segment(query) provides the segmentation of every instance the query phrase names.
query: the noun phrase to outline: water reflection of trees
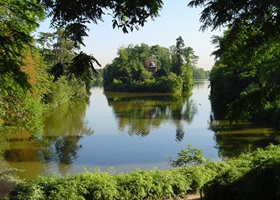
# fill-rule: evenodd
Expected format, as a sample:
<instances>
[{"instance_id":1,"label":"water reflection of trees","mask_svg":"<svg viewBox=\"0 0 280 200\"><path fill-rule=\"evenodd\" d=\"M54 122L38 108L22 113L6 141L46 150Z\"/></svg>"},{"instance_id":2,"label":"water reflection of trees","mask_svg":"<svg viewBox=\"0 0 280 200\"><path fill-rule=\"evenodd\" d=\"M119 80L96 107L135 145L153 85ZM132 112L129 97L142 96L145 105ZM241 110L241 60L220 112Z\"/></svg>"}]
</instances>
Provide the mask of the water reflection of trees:
<instances>
[{"instance_id":1,"label":"water reflection of trees","mask_svg":"<svg viewBox=\"0 0 280 200\"><path fill-rule=\"evenodd\" d=\"M79 141L85 133L87 135L94 133L93 132L84 121L86 108L87 106L86 102L80 102L76 103L65 104L50 112L45 115L45 121L44 134L41 136L31 140L30 138L18 138L18 140L21 140L21 148L13 148L13 141L10 141L10 148L5 151L4 156L6 160L15 162L26 161L35 161L50 162L55 161L60 163L69 164L77 157L77 151L82 147L79 143Z\"/></svg>"},{"instance_id":2,"label":"water reflection of trees","mask_svg":"<svg viewBox=\"0 0 280 200\"><path fill-rule=\"evenodd\" d=\"M82 146L78 144L83 135L89 135L93 133L93 132L88 126L87 122L84 121L86 108L87 106L86 102L78 102L62 106L51 113L45 117L45 125L44 134L43 138L39 140L43 148L42 153L42 157L46 162L54 161L66 164L70 164L77 156L77 152Z\"/></svg>"},{"instance_id":3,"label":"water reflection of trees","mask_svg":"<svg viewBox=\"0 0 280 200\"><path fill-rule=\"evenodd\" d=\"M269 127L263 126L263 125L245 122L242 122L231 124L227 121L222 121L210 120L209 126L211 130L213 130L215 134L215 139L217 143L216 146L218 153L219 157L226 159L238 156L242 153L248 153L258 148L263 148L271 144L279 144L279 141L277 139L278 135L277 131Z\"/></svg>"},{"instance_id":4,"label":"water reflection of trees","mask_svg":"<svg viewBox=\"0 0 280 200\"><path fill-rule=\"evenodd\" d=\"M176 127L176 133L175 131L177 141L182 141L184 137L184 128L183 126L184 122L191 123L196 112L197 112L197 108L193 101L189 99L190 95L183 97L178 97L170 96L165 94L127 93L105 92L105 96L107 97L108 103L113 109L115 116L118 121L118 126L120 131L125 132L131 135L137 134L135 135L145 136L149 134L152 129L158 128L164 123L171 121Z\"/></svg>"}]
</instances>

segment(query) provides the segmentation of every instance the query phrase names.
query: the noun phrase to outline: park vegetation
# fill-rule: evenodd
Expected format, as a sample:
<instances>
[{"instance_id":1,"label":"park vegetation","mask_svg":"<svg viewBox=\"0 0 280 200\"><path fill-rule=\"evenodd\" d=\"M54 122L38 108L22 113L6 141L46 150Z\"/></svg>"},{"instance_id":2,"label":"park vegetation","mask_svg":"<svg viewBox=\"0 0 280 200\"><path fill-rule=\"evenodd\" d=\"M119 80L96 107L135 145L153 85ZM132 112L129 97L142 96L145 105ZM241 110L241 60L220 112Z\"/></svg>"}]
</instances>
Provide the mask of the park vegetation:
<instances>
[{"instance_id":1,"label":"park vegetation","mask_svg":"<svg viewBox=\"0 0 280 200\"><path fill-rule=\"evenodd\" d=\"M222 26L227 26L222 37L214 36L212 42L216 45L216 49L213 53L216 59L216 61L210 75L211 93L210 98L216 119L227 118L231 120L266 120L279 126L280 103L280 84L279 80L280 66L280 37L280 22L279 13L280 5L279 1L263 1L259 0L253 1L227 1L226 5L221 2L212 0L194 0L190 2L191 6L207 5L201 14L202 30L209 28L217 29Z\"/></svg>"},{"instance_id":2,"label":"park vegetation","mask_svg":"<svg viewBox=\"0 0 280 200\"><path fill-rule=\"evenodd\" d=\"M136 45L130 45L127 47L123 47L118 50L118 57L115 58L112 63L106 66L103 77L105 90L129 92L158 92L181 93L190 90L193 84L193 78L192 73L198 58L191 47L185 47L183 38L180 35L176 40L176 45L172 46L169 48L162 47L158 45L150 46L146 44Z\"/></svg>"},{"instance_id":3,"label":"park vegetation","mask_svg":"<svg viewBox=\"0 0 280 200\"><path fill-rule=\"evenodd\" d=\"M87 34L88 30L86 26L89 22L97 23L101 21L106 9L110 9L112 13L113 23L113 28L119 28L126 33L144 25L147 18L149 17L153 18L158 16L158 12L162 5L162 2L158 0L146 2L139 2L139 6L134 6L135 3L126 2L119 5L109 1L99 2L84 2L73 6L65 5L61 2L51 1L41 1L31 0L27 1L19 0L8 0L0 3L0 11L1 17L0 24L2 28L0 35L1 42L0 46L1 50L0 59L0 132L8 133L20 129L24 129L35 135L40 135L42 132L42 114L46 111L55 108L63 103L77 99L82 100L86 100L89 94L89 90L94 80L102 81L103 69L97 73L96 66L101 66L93 55L88 55L80 50L81 45L84 45L83 39ZM191 85L191 79L182 76L190 76L191 71L179 71L185 67L179 66L177 75L181 74L178 83L174 74L167 75L171 70L164 71L166 76L160 78L160 81L155 81L148 72L141 71L143 68L138 69L138 73L143 73L139 77L148 81L140 83L131 81L131 89L137 87L141 90L146 87L152 88L152 90L171 91L181 90L184 86L184 90ZM50 33L43 32L34 34L39 22L45 19L47 15L51 20L51 26L54 31ZM181 66L183 59L180 52L183 45L182 37L178 44L182 46L174 49L173 63L178 60L177 64ZM116 76L114 82L121 83L120 78ZM139 67L134 62L133 67ZM202 73L197 69L197 75ZM158 86L152 87L153 83ZM161 64L157 62L158 67ZM108 83L107 78L105 83Z\"/></svg>"},{"instance_id":4,"label":"park vegetation","mask_svg":"<svg viewBox=\"0 0 280 200\"><path fill-rule=\"evenodd\" d=\"M6 134L15 127L25 129L35 135L42 133L42 124L40 118L45 110L52 109L61 104L75 98L86 99L92 75L95 70L92 63L99 64L93 56L80 51L80 45L84 45L83 39L87 34L89 23L99 23L109 9L113 28L120 28L125 34L144 25L147 19L156 17L163 4L161 0L141 1L65 1L43 0L6 0L0 2L0 132ZM7 198L12 199L161 199L182 196L191 193L204 192L204 199L279 199L280 178L280 146L272 146L244 154L235 159L222 162L210 162L202 159L198 151L183 151L175 161L171 162L176 168L165 171L154 170L148 171L138 171L114 175L104 172L86 173L63 177L44 176L31 181L24 181L14 184L9 182L5 172L1 173L1 184L16 186ZM213 37L213 42L217 47L213 54L217 60L210 74L211 93L210 98L215 118L226 117L232 120L239 119L247 120L264 119L280 124L280 84L279 80L280 70L280 1L274 0L237 1L233 0L222 1L216 0L190 0L189 6L194 7L203 6L200 20L203 24L200 30L226 28L222 37ZM192 83L191 68L193 56L184 57L183 39L179 37L171 55L169 49L157 46L150 47L146 45L134 46L119 49L118 56L104 71L104 83L107 88L112 83L114 90L143 90L148 87L152 90L170 92L187 90ZM33 35L40 21L49 16L55 33L40 33L36 39ZM146 70L147 61L153 62L158 68L157 76ZM190 156L194 158L184 160ZM198 164L191 166L184 165Z\"/></svg>"},{"instance_id":5,"label":"park vegetation","mask_svg":"<svg viewBox=\"0 0 280 200\"><path fill-rule=\"evenodd\" d=\"M252 32L249 27L244 27L240 32L240 37L234 44L230 44L226 41L230 41L233 29L226 30L222 38L214 38L213 42L217 44L218 49L214 53L218 59L210 74L211 88L211 100L213 109L215 109L217 118L221 117L226 114L229 119L254 120L267 120L279 125L280 109L280 95L279 91L280 84L279 80L280 64L280 40L276 38L270 38L270 40L252 50L248 50L245 44L249 42L247 38L251 38L250 32ZM259 33L256 29L254 34Z\"/></svg>"},{"instance_id":6,"label":"park vegetation","mask_svg":"<svg viewBox=\"0 0 280 200\"><path fill-rule=\"evenodd\" d=\"M147 2L138 2L138 3L127 1L120 3L112 1L87 1L67 3L62 1L44 0L8 0L0 2L0 24L1 28L0 41L0 132L6 134L15 130L22 129L26 130L33 135L38 135L42 134L42 115L46 110L53 109L64 103L75 99L84 100L88 97L90 86L93 78L93 74L96 70L93 64L99 65L98 61L91 55L86 54L80 50L80 46L84 45L83 39L87 34L87 24L101 22L103 16L109 9L113 20L113 28L119 28L125 33L138 29L145 24L147 18L153 18L158 16L158 12L162 5L161 0L155 0ZM55 31L52 33L38 33L35 38L34 33L40 22L47 17L51 20L51 28Z\"/></svg>"}]
</instances>

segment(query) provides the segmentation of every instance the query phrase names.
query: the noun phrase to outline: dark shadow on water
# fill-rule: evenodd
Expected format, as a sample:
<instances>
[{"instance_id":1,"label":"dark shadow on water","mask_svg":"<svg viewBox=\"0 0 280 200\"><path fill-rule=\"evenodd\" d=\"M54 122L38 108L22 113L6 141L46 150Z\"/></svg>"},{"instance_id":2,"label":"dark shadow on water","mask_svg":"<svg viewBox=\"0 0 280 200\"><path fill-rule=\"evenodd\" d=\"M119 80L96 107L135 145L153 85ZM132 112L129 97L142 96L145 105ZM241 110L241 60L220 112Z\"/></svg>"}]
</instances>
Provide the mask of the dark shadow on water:
<instances>
[{"instance_id":1,"label":"dark shadow on water","mask_svg":"<svg viewBox=\"0 0 280 200\"><path fill-rule=\"evenodd\" d=\"M216 148L217 148L219 157L226 159L236 157L242 153L249 153L258 148L262 148L266 147L271 144L280 144L279 136L279 132L275 129L267 124L259 123L244 122L240 121L236 123L231 124L230 122L226 121L215 121L210 119L209 128L215 132L214 136L217 143Z\"/></svg>"}]
</instances>

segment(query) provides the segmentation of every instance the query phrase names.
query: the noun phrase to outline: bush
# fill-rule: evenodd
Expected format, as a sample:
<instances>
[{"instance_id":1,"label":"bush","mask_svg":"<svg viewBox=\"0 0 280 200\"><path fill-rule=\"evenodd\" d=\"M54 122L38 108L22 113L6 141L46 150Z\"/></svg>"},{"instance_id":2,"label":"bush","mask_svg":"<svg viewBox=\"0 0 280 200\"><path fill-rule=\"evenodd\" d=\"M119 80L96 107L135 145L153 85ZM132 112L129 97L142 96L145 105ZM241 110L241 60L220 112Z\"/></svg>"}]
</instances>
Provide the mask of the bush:
<instances>
[{"instance_id":1,"label":"bush","mask_svg":"<svg viewBox=\"0 0 280 200\"><path fill-rule=\"evenodd\" d=\"M209 182L208 182L204 188L205 198L206 199L217 200L221 200L230 199L236 196L236 195L238 191L234 190L236 189L231 187L232 184L239 179L242 175L238 169L233 167L229 167L227 168L221 172L219 172L217 176Z\"/></svg>"},{"instance_id":2,"label":"bush","mask_svg":"<svg viewBox=\"0 0 280 200\"><path fill-rule=\"evenodd\" d=\"M83 99L83 100L88 98L88 95L86 85L85 83L78 79L73 76L68 79L68 83L71 89L71 94L70 99L73 100L73 99L75 100L79 100Z\"/></svg>"},{"instance_id":3,"label":"bush","mask_svg":"<svg viewBox=\"0 0 280 200\"><path fill-rule=\"evenodd\" d=\"M105 172L98 171L93 173L85 172L81 174L70 176L62 177L48 176L40 177L34 180L19 184L14 191L10 194L9 199L80 199L109 200L113 199L128 200L133 200L148 199L152 200L157 199L164 199L173 197L182 196L197 190L197 187L194 191L191 187L191 184L195 182L194 178L198 176L186 176L186 172L178 169L172 169L174 170L162 171L157 170L143 171L139 170L128 174L123 173L114 176Z\"/></svg>"},{"instance_id":4,"label":"bush","mask_svg":"<svg viewBox=\"0 0 280 200\"><path fill-rule=\"evenodd\" d=\"M68 84L67 77L65 76L61 76L56 82L52 82L50 85L50 89L48 93L44 94L44 101L49 109L52 109L70 100L71 93L71 89L69 85Z\"/></svg>"},{"instance_id":5,"label":"bush","mask_svg":"<svg viewBox=\"0 0 280 200\"><path fill-rule=\"evenodd\" d=\"M196 165L200 164L204 164L209 161L203 156L203 152L199 149L196 149L190 145L186 148L188 149L181 150L178 154L178 158L175 160L170 159L169 161L171 165L171 166L176 167L181 167L191 165L197 164Z\"/></svg>"},{"instance_id":6,"label":"bush","mask_svg":"<svg viewBox=\"0 0 280 200\"><path fill-rule=\"evenodd\" d=\"M51 82L49 85L49 89L44 95L44 96L43 100L47 108L47 109L51 109L55 108L60 105L70 101L73 100L84 100L88 98L88 95L87 91L86 86L83 82L73 76L65 77L67 76L62 76L55 82Z\"/></svg>"},{"instance_id":7,"label":"bush","mask_svg":"<svg viewBox=\"0 0 280 200\"><path fill-rule=\"evenodd\" d=\"M182 93L183 88L182 88L183 83L182 78L173 73L171 73L167 75L169 76L160 77L156 83L156 89L157 87L160 92Z\"/></svg>"},{"instance_id":8,"label":"bush","mask_svg":"<svg viewBox=\"0 0 280 200\"><path fill-rule=\"evenodd\" d=\"M104 200L104 199L108 200L115 199L118 193L116 185L117 185L117 183L114 178L114 177L107 173L98 171L94 173L91 173L86 171L85 173L74 176L72 178L76 183L77 181L77 186L76 186L78 191L84 198L85 199L89 199Z\"/></svg>"},{"instance_id":9,"label":"bush","mask_svg":"<svg viewBox=\"0 0 280 200\"><path fill-rule=\"evenodd\" d=\"M208 182L204 188L205 196L205 200L222 200L226 199L231 200L259 200L268 199L272 200L280 199L280 146L271 145L264 149L258 149L250 154L248 155L241 155L238 159L226 162L224 169L219 172L212 180Z\"/></svg>"},{"instance_id":10,"label":"bush","mask_svg":"<svg viewBox=\"0 0 280 200\"><path fill-rule=\"evenodd\" d=\"M31 134L35 135L41 132L43 125L40 119L41 115L43 111L43 107L40 103L39 99L33 96L32 90L28 90L22 86L18 84L15 80L12 79L13 75L12 73L8 73L0 77L0 83L1 81L0 88L0 131L7 134L9 132L13 133L16 130L27 129Z\"/></svg>"}]
</instances>

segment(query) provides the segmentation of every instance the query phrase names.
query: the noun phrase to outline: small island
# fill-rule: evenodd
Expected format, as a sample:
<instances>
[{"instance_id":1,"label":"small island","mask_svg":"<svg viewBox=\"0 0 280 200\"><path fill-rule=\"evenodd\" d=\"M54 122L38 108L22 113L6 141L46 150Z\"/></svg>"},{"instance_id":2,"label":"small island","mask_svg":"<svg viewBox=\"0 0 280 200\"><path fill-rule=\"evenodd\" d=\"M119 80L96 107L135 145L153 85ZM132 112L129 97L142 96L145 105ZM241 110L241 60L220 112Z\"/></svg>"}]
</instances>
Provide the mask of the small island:
<instances>
[{"instance_id":1,"label":"small island","mask_svg":"<svg viewBox=\"0 0 280 200\"><path fill-rule=\"evenodd\" d=\"M201 77L201 69L196 68L196 63L199 57L194 54L194 50L190 47L185 47L183 38L180 35L176 40L176 44L168 48L157 45L150 46L146 44L136 45L130 45L127 47L122 47L118 49L118 55L110 64L105 67L103 72L104 90L124 92L155 92L178 93L189 91L193 84L193 74L195 74L195 78L205 78L205 72Z\"/></svg>"}]
</instances>

